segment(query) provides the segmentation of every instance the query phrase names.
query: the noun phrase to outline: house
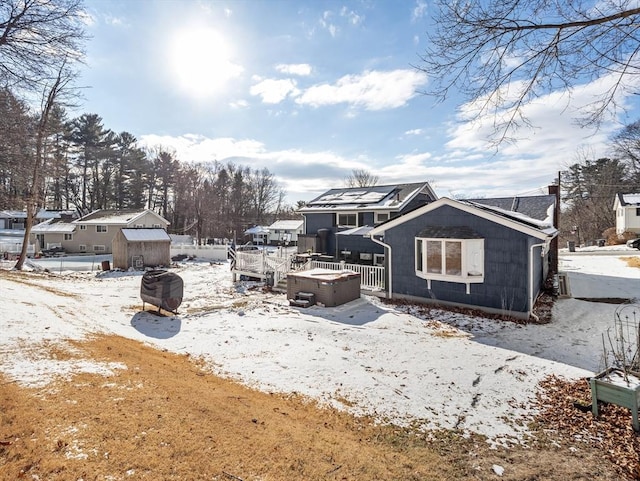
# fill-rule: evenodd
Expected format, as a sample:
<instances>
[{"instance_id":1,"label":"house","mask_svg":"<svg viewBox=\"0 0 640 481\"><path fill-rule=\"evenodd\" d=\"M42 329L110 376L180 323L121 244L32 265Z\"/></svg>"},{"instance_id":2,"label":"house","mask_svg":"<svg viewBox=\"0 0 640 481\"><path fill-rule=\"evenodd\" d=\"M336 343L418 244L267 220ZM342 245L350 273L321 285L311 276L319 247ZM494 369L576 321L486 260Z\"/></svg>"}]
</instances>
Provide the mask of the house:
<instances>
[{"instance_id":1,"label":"house","mask_svg":"<svg viewBox=\"0 0 640 481\"><path fill-rule=\"evenodd\" d=\"M113 258L113 266L118 269L127 270L130 268L141 269L148 267L166 266L170 264L170 256L171 238L163 228L122 228L116 233L112 242Z\"/></svg>"},{"instance_id":2,"label":"house","mask_svg":"<svg viewBox=\"0 0 640 481\"><path fill-rule=\"evenodd\" d=\"M49 219L33 226L31 230L31 235L35 237L36 250L41 251L45 249L50 249L54 247L62 247L66 252L69 249L70 243L73 239L73 235L77 227L71 222L75 219L70 215L63 215L59 217Z\"/></svg>"},{"instance_id":3,"label":"house","mask_svg":"<svg viewBox=\"0 0 640 481\"><path fill-rule=\"evenodd\" d=\"M300 220L279 220L275 222L268 227L268 243L271 245L296 245L298 240L298 235L303 234L304 222L301 218Z\"/></svg>"},{"instance_id":4,"label":"house","mask_svg":"<svg viewBox=\"0 0 640 481\"><path fill-rule=\"evenodd\" d=\"M632 232L640 235L640 193L630 193L628 194L618 193L615 198L614 203L614 210L616 214L616 234L622 234L625 232Z\"/></svg>"},{"instance_id":5,"label":"house","mask_svg":"<svg viewBox=\"0 0 640 481\"><path fill-rule=\"evenodd\" d=\"M268 242L269 228L265 226L255 226L248 229L243 234L250 237L250 243L257 245L266 245Z\"/></svg>"},{"instance_id":6,"label":"house","mask_svg":"<svg viewBox=\"0 0 640 481\"><path fill-rule=\"evenodd\" d=\"M387 297L422 302L480 308L489 312L505 314L518 318L528 319L550 269L552 258L552 246L558 232L554 225L555 195L525 200L520 207L521 212L525 205L536 206L538 219L512 209L513 204L507 209L490 204L501 204L498 199L482 199L483 203L442 198L379 225L370 230L368 235L383 248L386 258L386 283ZM544 202L552 202L544 209Z\"/></svg>"},{"instance_id":7,"label":"house","mask_svg":"<svg viewBox=\"0 0 640 481\"><path fill-rule=\"evenodd\" d=\"M307 203L299 212L304 217L304 233L298 236L298 251L302 253L308 251L323 254L336 260L374 265L383 265L385 252L381 246L365 236L375 226L436 200L437 196L427 182L418 183L332 189Z\"/></svg>"},{"instance_id":8,"label":"house","mask_svg":"<svg viewBox=\"0 0 640 481\"><path fill-rule=\"evenodd\" d=\"M67 252L82 253L98 253L103 254L112 252L112 242L116 234L123 228L157 228L166 229L170 222L148 208L138 210L98 210L71 222L76 229L67 237L62 246Z\"/></svg>"},{"instance_id":9,"label":"house","mask_svg":"<svg viewBox=\"0 0 640 481\"><path fill-rule=\"evenodd\" d=\"M17 211L5 210L0 212L0 252L20 253L23 243L27 215L26 211ZM72 218L73 211L52 211L41 209L36 214L31 232L41 224L58 220L63 217ZM30 256L43 248L37 242L33 243L30 237L27 252Z\"/></svg>"}]
</instances>

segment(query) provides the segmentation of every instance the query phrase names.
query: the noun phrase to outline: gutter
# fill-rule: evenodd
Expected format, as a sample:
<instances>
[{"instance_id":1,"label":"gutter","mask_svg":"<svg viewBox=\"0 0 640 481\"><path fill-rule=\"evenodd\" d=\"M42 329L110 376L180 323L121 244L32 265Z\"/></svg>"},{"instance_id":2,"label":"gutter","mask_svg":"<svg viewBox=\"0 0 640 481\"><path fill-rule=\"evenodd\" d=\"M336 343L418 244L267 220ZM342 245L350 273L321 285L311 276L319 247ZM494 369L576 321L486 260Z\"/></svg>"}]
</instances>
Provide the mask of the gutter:
<instances>
[{"instance_id":1,"label":"gutter","mask_svg":"<svg viewBox=\"0 0 640 481\"><path fill-rule=\"evenodd\" d=\"M535 248L540 247L542 248L541 253L541 258L544 252L544 248L547 244L547 242L542 243L534 244L530 246L530 253L529 260L530 264L529 273L529 316L533 317L538 324L539 322L539 317L533 313L533 308L535 299L533 297L533 270L534 266L533 259L534 259L533 254Z\"/></svg>"},{"instance_id":2,"label":"gutter","mask_svg":"<svg viewBox=\"0 0 640 481\"><path fill-rule=\"evenodd\" d=\"M392 280L393 279L392 272L392 250L391 246L377 239L372 235L368 237L374 242L382 246L386 249L388 249L388 256L385 257L388 259L388 295L388 299L393 299Z\"/></svg>"}]
</instances>

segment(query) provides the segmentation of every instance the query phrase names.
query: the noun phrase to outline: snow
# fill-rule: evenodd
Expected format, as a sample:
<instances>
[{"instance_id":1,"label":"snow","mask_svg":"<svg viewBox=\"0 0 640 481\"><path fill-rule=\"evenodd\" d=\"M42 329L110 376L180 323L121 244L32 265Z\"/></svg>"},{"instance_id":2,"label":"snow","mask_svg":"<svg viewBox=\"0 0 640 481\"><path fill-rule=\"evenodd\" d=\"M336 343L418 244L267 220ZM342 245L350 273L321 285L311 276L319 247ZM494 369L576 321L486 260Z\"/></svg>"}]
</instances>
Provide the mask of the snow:
<instances>
[{"instance_id":1,"label":"snow","mask_svg":"<svg viewBox=\"0 0 640 481\"><path fill-rule=\"evenodd\" d=\"M69 340L81 340L96 333L117 334L177 353L187 353L206 362L215 373L266 391L296 392L357 414L370 414L380 421L431 429L454 428L486 435L492 443L516 442L526 431L526 425L518 421L532 410L530 403L541 379L550 374L571 378L591 376L600 369L601 334L612 325L616 305L563 298L555 302L553 323L543 325L521 325L437 310L422 315L417 307L395 308L369 296L335 308L312 307L305 309L290 307L283 294L265 293L254 283L232 284L229 265L192 262L171 270L184 279L184 298L178 315L164 318L143 310L139 295L142 272L61 272L44 277L25 275L22 283L0 276L0 369L8 378L27 386L40 386L79 372L92 372L107 376L126 365L84 359L80 353L59 359L51 355L51 345L70 350ZM575 297L635 297L640 290L640 269L628 267L621 257L637 255L637 251L610 252L604 257L587 252L561 255L562 267L568 272Z\"/></svg>"}]
</instances>

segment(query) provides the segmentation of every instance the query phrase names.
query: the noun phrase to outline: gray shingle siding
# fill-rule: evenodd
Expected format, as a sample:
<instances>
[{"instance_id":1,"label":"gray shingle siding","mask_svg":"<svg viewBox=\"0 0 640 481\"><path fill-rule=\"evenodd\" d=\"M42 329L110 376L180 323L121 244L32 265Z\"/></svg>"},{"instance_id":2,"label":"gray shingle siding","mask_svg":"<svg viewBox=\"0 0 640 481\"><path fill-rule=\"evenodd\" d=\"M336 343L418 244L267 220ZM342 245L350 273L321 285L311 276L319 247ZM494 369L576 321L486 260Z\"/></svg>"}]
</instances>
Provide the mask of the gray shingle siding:
<instances>
[{"instance_id":1,"label":"gray shingle siding","mask_svg":"<svg viewBox=\"0 0 640 481\"><path fill-rule=\"evenodd\" d=\"M529 246L539 242L537 239L507 227L449 206L442 207L390 229L385 234L385 243L392 245L393 293L449 302L522 312L528 312L529 297L528 292L529 278L528 274ZM415 236L429 226L454 227L465 226L484 238L484 282L470 284L470 294L466 294L466 284L431 280L431 290L427 290L427 281L415 275ZM537 248L534 260L541 267L542 261ZM543 276L541 272L536 280L538 286Z\"/></svg>"}]
</instances>

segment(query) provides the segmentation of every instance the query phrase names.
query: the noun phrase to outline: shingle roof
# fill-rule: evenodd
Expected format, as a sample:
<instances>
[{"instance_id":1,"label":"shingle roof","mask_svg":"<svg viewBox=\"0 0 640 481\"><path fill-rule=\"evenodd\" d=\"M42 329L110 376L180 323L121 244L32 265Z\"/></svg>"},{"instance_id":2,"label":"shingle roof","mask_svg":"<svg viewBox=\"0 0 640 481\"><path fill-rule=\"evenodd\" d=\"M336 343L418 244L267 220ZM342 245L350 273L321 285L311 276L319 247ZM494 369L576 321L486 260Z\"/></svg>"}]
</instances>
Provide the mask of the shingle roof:
<instances>
[{"instance_id":1,"label":"shingle roof","mask_svg":"<svg viewBox=\"0 0 640 481\"><path fill-rule=\"evenodd\" d=\"M331 189L307 203L305 207L301 208L299 212L308 212L322 210L357 210L386 209L397 210L414 197L420 192L428 193L435 201L435 195L427 182L416 183L385 185L380 185L365 187L337 188Z\"/></svg>"},{"instance_id":2,"label":"shingle roof","mask_svg":"<svg viewBox=\"0 0 640 481\"><path fill-rule=\"evenodd\" d=\"M538 196L533 196L493 198L465 199L471 202L499 208L505 211L509 211L519 213L531 218L543 221L551 221L553 217L553 209L555 206L556 199L555 195L540 195Z\"/></svg>"},{"instance_id":3,"label":"shingle roof","mask_svg":"<svg viewBox=\"0 0 640 481\"><path fill-rule=\"evenodd\" d=\"M129 241L145 241L149 242L160 241L166 241L170 243L171 239L165 230L161 228L125 228L121 229L123 236Z\"/></svg>"}]
</instances>

